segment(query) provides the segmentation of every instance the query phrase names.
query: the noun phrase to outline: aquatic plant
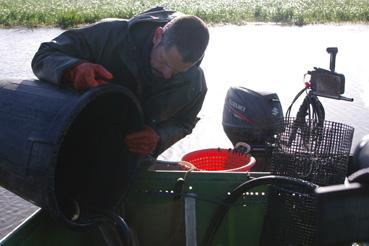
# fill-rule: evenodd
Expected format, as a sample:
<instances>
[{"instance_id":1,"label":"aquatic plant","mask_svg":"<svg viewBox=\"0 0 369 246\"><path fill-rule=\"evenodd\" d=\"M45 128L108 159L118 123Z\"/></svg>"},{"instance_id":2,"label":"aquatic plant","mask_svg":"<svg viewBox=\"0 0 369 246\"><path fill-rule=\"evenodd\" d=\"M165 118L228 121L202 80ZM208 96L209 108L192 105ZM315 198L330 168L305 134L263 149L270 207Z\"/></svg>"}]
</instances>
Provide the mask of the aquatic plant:
<instances>
[{"instance_id":1,"label":"aquatic plant","mask_svg":"<svg viewBox=\"0 0 369 246\"><path fill-rule=\"evenodd\" d=\"M293 0L209 0L205 1L187 0L150 0L146 1L140 0L60 0L0 0L0 26L26 26L30 27L41 26L54 26L67 28L97 21L103 18L113 17L118 18L129 18L138 13L155 6L163 6L169 9L174 9L189 14L193 14L200 17L210 24L242 24L248 22L273 22L292 25L301 25L319 23L328 23L332 22L337 23L343 22L362 23L369 23L369 1L365 0Z\"/></svg>"}]
</instances>

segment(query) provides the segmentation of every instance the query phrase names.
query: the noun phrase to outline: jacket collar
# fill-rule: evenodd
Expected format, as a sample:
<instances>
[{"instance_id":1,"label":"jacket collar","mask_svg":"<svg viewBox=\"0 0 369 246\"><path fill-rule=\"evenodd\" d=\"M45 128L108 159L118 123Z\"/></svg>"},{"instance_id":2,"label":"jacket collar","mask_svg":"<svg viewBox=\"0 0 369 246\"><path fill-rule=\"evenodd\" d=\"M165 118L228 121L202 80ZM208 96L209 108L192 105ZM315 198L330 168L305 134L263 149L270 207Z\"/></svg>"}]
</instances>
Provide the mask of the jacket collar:
<instances>
[{"instance_id":1,"label":"jacket collar","mask_svg":"<svg viewBox=\"0 0 369 246\"><path fill-rule=\"evenodd\" d=\"M138 23L147 22L157 22L166 23L170 21L172 19L178 16L183 15L183 13L178 12L174 11L170 11L166 10L162 7L155 7L137 15L132 18L128 21L128 28L130 29L135 25Z\"/></svg>"}]
</instances>

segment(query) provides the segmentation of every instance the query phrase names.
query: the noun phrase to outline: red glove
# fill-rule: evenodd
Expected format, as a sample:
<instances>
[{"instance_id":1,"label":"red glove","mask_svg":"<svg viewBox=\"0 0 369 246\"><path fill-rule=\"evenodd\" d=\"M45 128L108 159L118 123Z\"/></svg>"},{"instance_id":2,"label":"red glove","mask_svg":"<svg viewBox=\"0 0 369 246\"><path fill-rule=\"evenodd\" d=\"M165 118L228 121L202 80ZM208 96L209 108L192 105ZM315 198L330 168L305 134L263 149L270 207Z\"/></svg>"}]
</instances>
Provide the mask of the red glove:
<instances>
[{"instance_id":1,"label":"red glove","mask_svg":"<svg viewBox=\"0 0 369 246\"><path fill-rule=\"evenodd\" d=\"M132 152L143 155L147 155L152 153L155 149L160 139L159 135L150 127L149 126L145 126L143 130L129 134L125 137L124 141L128 147L128 149Z\"/></svg>"},{"instance_id":2,"label":"red glove","mask_svg":"<svg viewBox=\"0 0 369 246\"><path fill-rule=\"evenodd\" d=\"M108 71L102 66L97 64L89 63L81 63L64 72L64 79L73 83L74 87L79 91L83 91L89 88L92 88L105 83L113 78L112 74Z\"/></svg>"}]
</instances>

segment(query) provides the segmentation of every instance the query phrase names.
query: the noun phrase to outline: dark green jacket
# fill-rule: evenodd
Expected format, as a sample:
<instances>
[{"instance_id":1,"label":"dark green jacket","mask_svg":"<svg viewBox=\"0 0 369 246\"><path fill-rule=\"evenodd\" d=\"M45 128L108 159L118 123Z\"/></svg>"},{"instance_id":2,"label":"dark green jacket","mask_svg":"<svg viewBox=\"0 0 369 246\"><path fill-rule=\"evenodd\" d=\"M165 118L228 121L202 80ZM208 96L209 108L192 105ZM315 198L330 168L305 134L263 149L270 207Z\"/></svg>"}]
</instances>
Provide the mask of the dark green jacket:
<instances>
[{"instance_id":1,"label":"dark green jacket","mask_svg":"<svg viewBox=\"0 0 369 246\"><path fill-rule=\"evenodd\" d=\"M158 155L191 132L198 120L197 115L201 108L207 89L203 72L198 65L193 67L184 73L177 74L171 80L158 79L147 76L148 57L144 57L143 49L145 42L151 42L153 31L159 26L163 26L179 12L167 11L160 7L145 12L129 20L121 19L107 20L85 27L66 31L51 41L42 43L32 61L32 68L37 78L61 85L64 71L75 64L85 61L100 64L113 74L114 79L110 82L125 85L136 94L140 101L144 112L145 124L152 126L160 136L160 143L154 154Z\"/></svg>"}]
</instances>

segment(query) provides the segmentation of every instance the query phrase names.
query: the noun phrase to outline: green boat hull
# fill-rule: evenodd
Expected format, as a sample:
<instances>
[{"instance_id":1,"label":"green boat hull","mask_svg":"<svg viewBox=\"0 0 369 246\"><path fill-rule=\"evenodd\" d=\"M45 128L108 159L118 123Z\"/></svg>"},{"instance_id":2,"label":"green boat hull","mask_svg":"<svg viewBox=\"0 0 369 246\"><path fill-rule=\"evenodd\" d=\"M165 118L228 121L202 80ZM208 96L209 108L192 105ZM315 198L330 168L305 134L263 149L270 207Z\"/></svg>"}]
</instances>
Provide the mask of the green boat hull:
<instances>
[{"instance_id":1,"label":"green boat hull","mask_svg":"<svg viewBox=\"0 0 369 246\"><path fill-rule=\"evenodd\" d=\"M196 235L195 240L199 245L204 238L206 231L215 210L234 188L253 177L260 177L269 173L253 173L197 172L149 170L147 165L143 165L141 170L125 202L121 207L122 214L141 245L185 245L190 230ZM90 227L86 229L80 229L72 228L52 218L43 210L39 210L0 242L3 246L22 245L45 245L105 245L104 237L97 227ZM263 223L266 207L266 186L260 186L244 194L230 209L218 230L214 239L215 245L258 245ZM177 196L176 186L177 180L182 178L184 181L181 192L182 196ZM192 199L194 205L190 211L186 210L186 203ZM195 221L191 228L184 222L190 217Z\"/></svg>"}]
</instances>

